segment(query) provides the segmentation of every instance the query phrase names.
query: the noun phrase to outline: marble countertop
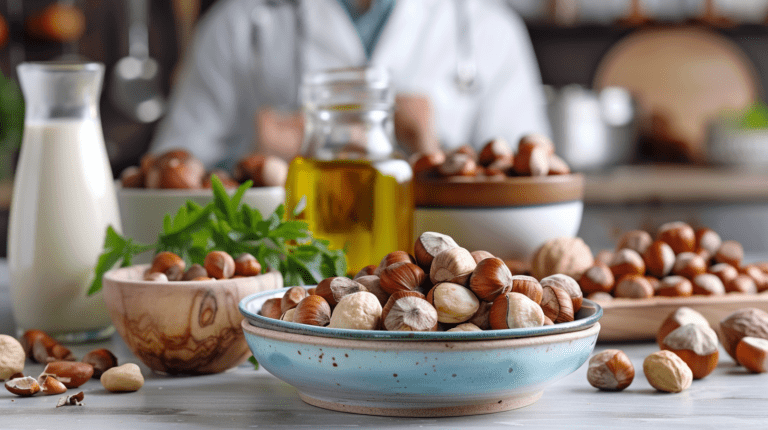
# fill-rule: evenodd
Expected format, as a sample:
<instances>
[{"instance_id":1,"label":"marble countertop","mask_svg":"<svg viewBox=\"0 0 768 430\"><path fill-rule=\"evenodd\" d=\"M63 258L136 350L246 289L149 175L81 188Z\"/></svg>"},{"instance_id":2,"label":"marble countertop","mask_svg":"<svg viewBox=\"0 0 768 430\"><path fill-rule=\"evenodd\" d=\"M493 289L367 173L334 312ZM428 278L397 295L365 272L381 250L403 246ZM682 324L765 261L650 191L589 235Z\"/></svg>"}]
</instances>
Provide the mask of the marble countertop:
<instances>
[{"instance_id":1,"label":"marble countertop","mask_svg":"<svg viewBox=\"0 0 768 430\"><path fill-rule=\"evenodd\" d=\"M629 355L636 369L636 377L631 386L623 392L601 392L590 386L586 379L586 364L564 379L546 388L541 399L529 407L495 414L462 417L416 419L367 416L328 411L303 403L294 388L280 381L264 370L256 370L248 363L222 374L190 377L169 377L153 373L133 356L117 334L106 342L69 346L78 357L97 347L111 348L121 363L132 362L139 364L146 379L144 387L136 393L115 394L105 391L98 380L91 380L79 388L85 393L85 406L54 408L59 396L16 397L5 390L0 390L0 428L7 430L22 429L81 430L91 428L127 429L226 429L233 428L284 429L369 428L374 429L417 428L431 429L548 428L587 429L602 428L646 428L705 429L712 428L765 429L768 422L768 374L751 374L736 366L723 350L717 369L705 379L694 382L690 390L677 394L662 394L651 388L642 372L643 359L658 348L653 343L598 343L596 351L611 348L620 348ZM7 267L4 260L0 260L0 333L15 334L9 301ZM26 375L38 375L44 366L27 362Z\"/></svg>"}]
</instances>

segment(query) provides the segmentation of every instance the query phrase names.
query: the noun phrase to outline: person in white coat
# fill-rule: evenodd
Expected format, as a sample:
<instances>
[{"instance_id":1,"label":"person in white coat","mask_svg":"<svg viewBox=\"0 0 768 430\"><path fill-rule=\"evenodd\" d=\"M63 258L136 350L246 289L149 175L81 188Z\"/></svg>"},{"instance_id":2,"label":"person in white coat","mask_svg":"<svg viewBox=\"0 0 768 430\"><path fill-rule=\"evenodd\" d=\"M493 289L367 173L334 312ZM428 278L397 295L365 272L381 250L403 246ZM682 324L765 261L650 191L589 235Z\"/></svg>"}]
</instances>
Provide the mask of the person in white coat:
<instances>
[{"instance_id":1,"label":"person in white coat","mask_svg":"<svg viewBox=\"0 0 768 430\"><path fill-rule=\"evenodd\" d=\"M208 167L230 167L238 158L255 151L279 155L288 160L298 153L302 134L298 87L302 73L309 71L370 65L388 68L397 93L395 123L399 143L408 152L429 152L440 146L447 151L466 143L478 147L492 138L503 137L514 145L522 135L535 132L549 134L543 89L529 37L521 19L501 0L223 0L214 6L200 24L196 38L171 101L170 110L162 122L149 152L157 153L174 148L187 148Z\"/></svg>"}]
</instances>

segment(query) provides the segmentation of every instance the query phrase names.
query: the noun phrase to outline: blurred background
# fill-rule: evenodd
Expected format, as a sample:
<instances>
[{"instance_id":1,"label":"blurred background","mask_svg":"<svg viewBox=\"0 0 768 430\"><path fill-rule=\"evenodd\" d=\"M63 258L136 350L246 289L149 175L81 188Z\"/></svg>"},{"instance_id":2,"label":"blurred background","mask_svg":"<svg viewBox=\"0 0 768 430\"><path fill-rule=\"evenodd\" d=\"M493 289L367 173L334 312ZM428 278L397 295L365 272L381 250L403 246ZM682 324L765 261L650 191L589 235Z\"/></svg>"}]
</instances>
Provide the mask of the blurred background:
<instances>
[{"instance_id":1,"label":"blurred background","mask_svg":"<svg viewBox=\"0 0 768 430\"><path fill-rule=\"evenodd\" d=\"M748 253L768 255L768 113L764 102L768 79L768 0L507 0L507 4L525 20L549 99L549 113L556 150L576 170L587 174L584 218L579 235L596 251L611 246L620 232L636 228L652 229L664 221L681 220L715 229L725 239L740 240ZM107 68L101 105L102 124L114 175L137 162L146 151L162 112L162 103L172 90L178 68L193 36L196 24L217 0L181 0L159 1L129 0L0 0L0 153L0 257L5 255L5 238L13 168L21 137L23 102L16 82L15 67L22 61L69 59L101 61ZM157 67L152 89L160 102L133 114L106 90L118 80L120 60L144 41Z\"/></svg>"}]
</instances>

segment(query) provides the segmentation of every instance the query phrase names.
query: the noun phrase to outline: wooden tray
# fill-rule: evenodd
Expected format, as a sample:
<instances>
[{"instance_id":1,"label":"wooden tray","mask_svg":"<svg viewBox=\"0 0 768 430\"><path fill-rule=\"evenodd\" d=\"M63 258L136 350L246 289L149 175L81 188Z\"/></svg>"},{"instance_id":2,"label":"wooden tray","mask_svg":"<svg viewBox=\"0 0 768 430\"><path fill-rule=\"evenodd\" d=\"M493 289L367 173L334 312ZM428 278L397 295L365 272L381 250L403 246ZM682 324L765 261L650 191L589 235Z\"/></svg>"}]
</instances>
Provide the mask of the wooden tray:
<instances>
[{"instance_id":1,"label":"wooden tray","mask_svg":"<svg viewBox=\"0 0 768 430\"><path fill-rule=\"evenodd\" d=\"M668 298L662 297L647 299L616 299L609 302L598 302L603 308L603 316L600 321L602 327L597 341L606 342L629 341L655 341L657 331L661 324L668 315L680 307L687 306L701 313L715 330L719 332L719 322L733 312L739 309L749 307L755 307L768 312L768 293L756 294L729 294L719 297L710 297L700 296L680 298Z\"/></svg>"}]
</instances>

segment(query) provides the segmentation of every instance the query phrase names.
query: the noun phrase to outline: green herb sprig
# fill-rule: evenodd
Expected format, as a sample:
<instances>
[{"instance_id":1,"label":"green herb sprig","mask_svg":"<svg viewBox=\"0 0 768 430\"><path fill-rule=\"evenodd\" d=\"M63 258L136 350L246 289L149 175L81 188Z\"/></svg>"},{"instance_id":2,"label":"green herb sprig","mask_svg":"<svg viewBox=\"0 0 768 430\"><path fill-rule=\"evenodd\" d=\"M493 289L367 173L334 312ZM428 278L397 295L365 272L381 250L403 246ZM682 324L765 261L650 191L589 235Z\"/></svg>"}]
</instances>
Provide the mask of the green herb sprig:
<instances>
[{"instance_id":1,"label":"green herb sprig","mask_svg":"<svg viewBox=\"0 0 768 430\"><path fill-rule=\"evenodd\" d=\"M240 203L244 194L253 184L249 181L241 185L230 198L221 182L214 174L212 180L213 200L204 207L188 200L173 216L166 214L163 221L163 228L155 244L141 244L121 235L110 225L107 229L103 253L99 256L95 269L95 277L88 292L91 296L102 289L102 276L120 262L122 267L130 266L135 256L152 250L156 254L163 251L175 252L189 264L194 263L202 264L206 255L213 250L224 251L234 256L247 252L255 256L263 267L280 271L283 276L285 285L314 285L328 277L346 275L346 261L344 251L329 249L329 241L314 238L305 221L285 220L285 207L281 205L265 219L259 210Z\"/></svg>"}]
</instances>

